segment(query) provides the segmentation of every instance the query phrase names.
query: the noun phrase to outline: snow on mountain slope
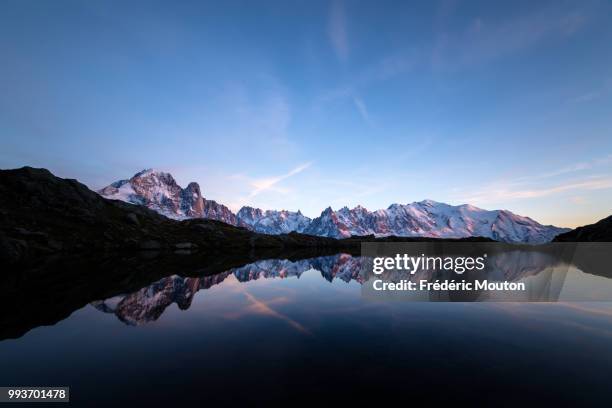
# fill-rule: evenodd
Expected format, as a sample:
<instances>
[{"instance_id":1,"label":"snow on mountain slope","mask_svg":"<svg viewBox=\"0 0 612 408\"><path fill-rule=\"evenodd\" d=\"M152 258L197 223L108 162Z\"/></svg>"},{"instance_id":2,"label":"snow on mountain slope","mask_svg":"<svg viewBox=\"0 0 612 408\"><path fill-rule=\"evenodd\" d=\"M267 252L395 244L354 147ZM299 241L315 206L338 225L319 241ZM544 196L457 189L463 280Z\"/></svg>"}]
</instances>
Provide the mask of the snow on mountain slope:
<instances>
[{"instance_id":1,"label":"snow on mountain slope","mask_svg":"<svg viewBox=\"0 0 612 408\"><path fill-rule=\"evenodd\" d=\"M294 212L284 210L278 211L272 210L262 211L261 209L246 206L241 208L237 214L237 218L244 223L250 226L254 231L269 234L275 234L288 233L293 231L298 232L303 232L306 227L310 224L311 219L303 215L300 211Z\"/></svg>"},{"instance_id":2,"label":"snow on mountain slope","mask_svg":"<svg viewBox=\"0 0 612 408\"><path fill-rule=\"evenodd\" d=\"M386 209L371 212L359 206L353 209L343 208L337 211L328 208L322 212L321 216L313 219L309 227L303 231L308 234L344 238L353 235L366 235L373 234L379 236L418 236L440 238L460 238L472 236L482 236L505 242L541 243L548 242L557 234L567 231L567 229L542 225L527 217L523 217L504 210L487 211L470 205L453 206L428 200L404 205L395 203Z\"/></svg>"},{"instance_id":3,"label":"snow on mountain slope","mask_svg":"<svg viewBox=\"0 0 612 408\"><path fill-rule=\"evenodd\" d=\"M147 169L136 174L130 179L118 181L98 191L99 194L106 198L119 200L135 204L143 205L172 219L207 218L225 222L232 225L240 224L231 210L213 200L207 200L202 197L199 185L193 181L185 189L181 188L170 174L151 169Z\"/></svg>"}]
</instances>

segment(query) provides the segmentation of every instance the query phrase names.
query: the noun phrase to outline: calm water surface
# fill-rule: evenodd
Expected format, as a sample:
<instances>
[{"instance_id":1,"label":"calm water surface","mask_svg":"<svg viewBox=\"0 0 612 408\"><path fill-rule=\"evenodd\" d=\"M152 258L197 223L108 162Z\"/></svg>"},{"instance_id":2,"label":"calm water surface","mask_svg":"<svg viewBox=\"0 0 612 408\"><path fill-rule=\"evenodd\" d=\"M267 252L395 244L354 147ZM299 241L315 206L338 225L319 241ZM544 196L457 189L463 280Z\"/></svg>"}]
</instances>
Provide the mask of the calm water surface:
<instances>
[{"instance_id":1,"label":"calm water surface","mask_svg":"<svg viewBox=\"0 0 612 408\"><path fill-rule=\"evenodd\" d=\"M603 302L511 303L438 303L365 300L362 296L359 270L350 264L358 260L347 255L293 262L277 260L263 261L212 276L188 278L172 275L136 291L90 303L53 326L36 327L19 338L0 341L0 385L69 385L73 404L98 407L114 402L148 405L190 403L220 405L269 403L273 401L329 403L333 401L378 402L394 399L404 403L419 400L482 403L512 406L539 403L611 406L612 402L612 304ZM574 271L566 280L574 286L600 278L591 286L597 287L611 280Z\"/></svg>"}]
</instances>

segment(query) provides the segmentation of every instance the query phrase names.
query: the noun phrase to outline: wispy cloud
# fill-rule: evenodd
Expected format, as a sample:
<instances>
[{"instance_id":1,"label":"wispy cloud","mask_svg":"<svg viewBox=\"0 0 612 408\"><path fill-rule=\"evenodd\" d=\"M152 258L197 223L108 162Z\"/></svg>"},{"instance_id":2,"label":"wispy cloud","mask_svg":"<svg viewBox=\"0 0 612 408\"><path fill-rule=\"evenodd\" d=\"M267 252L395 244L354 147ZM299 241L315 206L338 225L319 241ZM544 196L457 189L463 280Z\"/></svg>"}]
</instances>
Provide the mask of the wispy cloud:
<instances>
[{"instance_id":1,"label":"wispy cloud","mask_svg":"<svg viewBox=\"0 0 612 408\"><path fill-rule=\"evenodd\" d=\"M591 169L601 166L612 164L612 154L597 158L590 161L585 161L576 163L553 170L544 172L539 174L532 174L528 176L518 178L513 181L516 183L522 183L528 181L547 179Z\"/></svg>"},{"instance_id":2,"label":"wispy cloud","mask_svg":"<svg viewBox=\"0 0 612 408\"><path fill-rule=\"evenodd\" d=\"M390 54L383 58L372 63L360 70L355 74L348 77L337 86L322 93L318 98L318 102L327 102L335 100L354 96L359 91L364 90L370 86L386 81L405 73L409 71L414 67L416 58L412 53L401 52Z\"/></svg>"},{"instance_id":3,"label":"wispy cloud","mask_svg":"<svg viewBox=\"0 0 612 408\"><path fill-rule=\"evenodd\" d=\"M341 0L337 0L332 2L330 9L328 27L328 35L332 46L339 60L343 62L347 61L349 56L349 42L348 38L346 16L344 4Z\"/></svg>"},{"instance_id":4,"label":"wispy cloud","mask_svg":"<svg viewBox=\"0 0 612 408\"><path fill-rule=\"evenodd\" d=\"M287 191L277 187L277 185L282 181L302 172L311 166L312 162L307 162L296 167L287 173L278 176L266 178L257 179L251 182L251 185L253 188L248 197L250 199L265 191L271 190L279 192L285 192Z\"/></svg>"},{"instance_id":5,"label":"wispy cloud","mask_svg":"<svg viewBox=\"0 0 612 408\"><path fill-rule=\"evenodd\" d=\"M227 120L232 122L225 124L224 130L227 134L228 129L235 129L235 133L240 137L246 139L243 135L248 128L249 139L253 139L252 134L256 132L259 139L263 139L267 142L277 143L286 143L288 129L292 119L292 113L291 106L286 95L286 91L279 80L269 75L262 75L261 87L250 87L239 81L228 82L218 103L223 108L223 114L228 115Z\"/></svg>"},{"instance_id":6,"label":"wispy cloud","mask_svg":"<svg viewBox=\"0 0 612 408\"><path fill-rule=\"evenodd\" d=\"M583 10L558 7L543 8L534 12L509 19L500 24L479 17L474 19L464 31L450 30L446 21L450 19L452 13L446 13L439 19L437 29L437 41L432 50L432 64L434 68L445 69L482 63L538 45L547 40L571 36L582 28L587 20L587 12Z\"/></svg>"},{"instance_id":7,"label":"wispy cloud","mask_svg":"<svg viewBox=\"0 0 612 408\"><path fill-rule=\"evenodd\" d=\"M283 296L278 297L268 300L260 300L253 295L241 284L236 284L237 280L227 280L223 282L224 287L227 287L233 284L233 288L235 292L243 293L249 303L247 307L234 310L228 313L223 314L224 317L230 319L238 319L250 314L255 314L274 318L285 322L290 326L300 332L307 335L312 335L311 331L300 323L289 316L275 310L272 306L276 304L284 305L289 302L289 297Z\"/></svg>"},{"instance_id":8,"label":"wispy cloud","mask_svg":"<svg viewBox=\"0 0 612 408\"><path fill-rule=\"evenodd\" d=\"M597 88L581 94L575 97L569 99L569 102L574 103L586 103L597 99L606 96L612 88L612 79L609 78L604 81L602 85Z\"/></svg>"},{"instance_id":9,"label":"wispy cloud","mask_svg":"<svg viewBox=\"0 0 612 408\"><path fill-rule=\"evenodd\" d=\"M573 192L595 190L612 189L612 177L597 176L589 179L574 181L558 184L551 187L537 188L521 188L501 186L497 183L476 191L469 195L462 196L459 201L470 203L479 204L483 203L504 202L515 200L539 198L572 191Z\"/></svg>"},{"instance_id":10,"label":"wispy cloud","mask_svg":"<svg viewBox=\"0 0 612 408\"><path fill-rule=\"evenodd\" d=\"M528 190L530 189L524 190L505 191L503 190L495 192L496 196L503 199L518 199L542 197L564 192L568 191L589 190L596 190L612 188L612 178L601 177L596 179L565 183L557 185L553 187L540 189Z\"/></svg>"},{"instance_id":11,"label":"wispy cloud","mask_svg":"<svg viewBox=\"0 0 612 408\"><path fill-rule=\"evenodd\" d=\"M276 318L285 322L295 329L305 334L311 335L311 333L308 329L298 322L290 317L275 310L270 306L268 302L262 301L258 299L247 291L244 291L245 295L251 303L249 310L254 313L268 316Z\"/></svg>"},{"instance_id":12,"label":"wispy cloud","mask_svg":"<svg viewBox=\"0 0 612 408\"><path fill-rule=\"evenodd\" d=\"M599 174L583 175L584 171L597 169L598 167L612 165L612 154L598 159L578 163L558 169L538 174L507 180L498 180L459 197L459 201L476 204L500 202L546 197L568 192L581 192L608 189L612 189L612 176ZM559 181L560 176L564 176L567 180Z\"/></svg>"},{"instance_id":13,"label":"wispy cloud","mask_svg":"<svg viewBox=\"0 0 612 408\"><path fill-rule=\"evenodd\" d=\"M356 108L360 115L367 124L371 126L373 125L369 112L365 103L360 97L354 96L353 97L353 102Z\"/></svg>"},{"instance_id":14,"label":"wispy cloud","mask_svg":"<svg viewBox=\"0 0 612 408\"><path fill-rule=\"evenodd\" d=\"M350 76L334 87L321 92L315 100L315 108L320 110L322 106L330 103L340 101L340 102L352 104L364 121L370 125L374 124L365 100L363 96L369 87L391 79L407 72L413 68L415 61L414 57L407 53L401 52L392 54L374 62Z\"/></svg>"},{"instance_id":15,"label":"wispy cloud","mask_svg":"<svg viewBox=\"0 0 612 408\"><path fill-rule=\"evenodd\" d=\"M588 102L597 98L601 95L601 91L592 91L580 95L571 99L570 101L576 103L581 103Z\"/></svg>"}]
</instances>

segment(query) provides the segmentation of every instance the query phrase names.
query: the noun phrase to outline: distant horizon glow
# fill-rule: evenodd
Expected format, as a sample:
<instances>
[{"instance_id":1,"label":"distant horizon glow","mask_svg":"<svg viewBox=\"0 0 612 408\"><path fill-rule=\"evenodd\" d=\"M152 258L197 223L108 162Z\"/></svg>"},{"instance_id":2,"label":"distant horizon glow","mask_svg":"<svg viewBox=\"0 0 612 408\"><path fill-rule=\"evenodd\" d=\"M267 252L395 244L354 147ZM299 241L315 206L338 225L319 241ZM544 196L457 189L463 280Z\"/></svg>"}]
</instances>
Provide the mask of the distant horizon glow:
<instances>
[{"instance_id":1,"label":"distant horizon glow","mask_svg":"<svg viewBox=\"0 0 612 408\"><path fill-rule=\"evenodd\" d=\"M129 1L81 2L70 0L31 2L7 0L0 5L0 87L1 168L44 167L61 177L75 178L96 190L150 167L172 174L182 187L195 180L205 196L236 210L244 205L273 210L288 209L316 218L324 209L361 206L373 210L429 199L454 205L469 204L485 209L506 209L544 224L571 227L593 223L612 214L612 3L599 1L427 2L269 1L255 2Z\"/></svg>"}]
</instances>

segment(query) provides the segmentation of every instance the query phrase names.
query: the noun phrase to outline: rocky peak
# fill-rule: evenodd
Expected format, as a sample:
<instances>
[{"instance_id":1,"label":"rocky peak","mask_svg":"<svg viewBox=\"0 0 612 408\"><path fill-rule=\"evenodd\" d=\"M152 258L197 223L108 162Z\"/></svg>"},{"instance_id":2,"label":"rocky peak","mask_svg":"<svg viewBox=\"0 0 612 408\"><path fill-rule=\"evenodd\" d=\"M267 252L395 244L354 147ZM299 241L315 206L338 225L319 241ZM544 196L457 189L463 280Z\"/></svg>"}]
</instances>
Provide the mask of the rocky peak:
<instances>
[{"instance_id":1,"label":"rocky peak","mask_svg":"<svg viewBox=\"0 0 612 408\"><path fill-rule=\"evenodd\" d=\"M183 212L187 217L194 218L200 218L204 217L204 200L201 194L200 188L198 183L192 182L181 192L181 208Z\"/></svg>"},{"instance_id":2,"label":"rocky peak","mask_svg":"<svg viewBox=\"0 0 612 408\"><path fill-rule=\"evenodd\" d=\"M268 210L264 211L258 208L245 206L240 209L237 215L238 221L245 224L249 227L258 232L270 234L275 234L288 233L293 231L302 232L310 223L310 218L304 216L300 211L296 212L285 210L275 211L277 210Z\"/></svg>"},{"instance_id":3,"label":"rocky peak","mask_svg":"<svg viewBox=\"0 0 612 408\"><path fill-rule=\"evenodd\" d=\"M143 205L173 219L200 218L209 218L225 222L232 225L238 225L234 214L226 207L218 204L212 200L206 200L202 197L200 187L197 182L192 182L184 189L179 186L171 174L153 169L147 169L136 173L131 179L118 181L98 191L98 193L106 198L119 200L135 204Z\"/></svg>"},{"instance_id":4,"label":"rocky peak","mask_svg":"<svg viewBox=\"0 0 612 408\"><path fill-rule=\"evenodd\" d=\"M195 182L192 182L188 184L188 185L185 189L185 191L190 192L199 196L201 196L201 192L199 184Z\"/></svg>"},{"instance_id":5,"label":"rocky peak","mask_svg":"<svg viewBox=\"0 0 612 408\"><path fill-rule=\"evenodd\" d=\"M330 207L332 206L328 206L321 214L321 217L326 216L328 216L334 214L334 210Z\"/></svg>"},{"instance_id":6,"label":"rocky peak","mask_svg":"<svg viewBox=\"0 0 612 408\"><path fill-rule=\"evenodd\" d=\"M263 212L261 209L248 206L244 206L238 211L237 216L238 217L246 221L247 220L255 220L262 217L263 216Z\"/></svg>"}]
</instances>

